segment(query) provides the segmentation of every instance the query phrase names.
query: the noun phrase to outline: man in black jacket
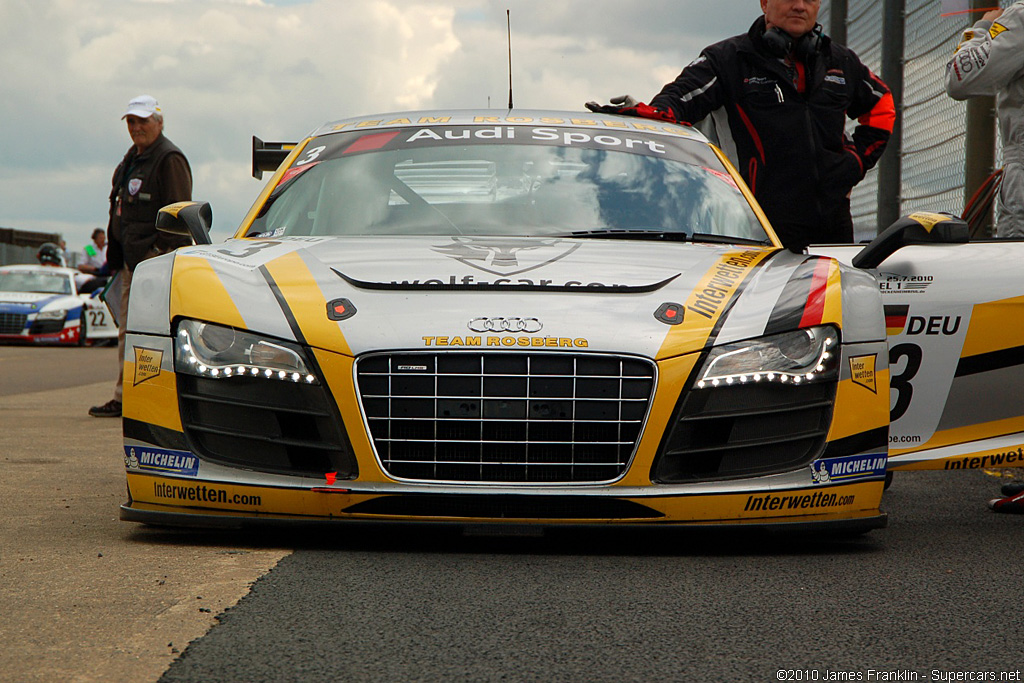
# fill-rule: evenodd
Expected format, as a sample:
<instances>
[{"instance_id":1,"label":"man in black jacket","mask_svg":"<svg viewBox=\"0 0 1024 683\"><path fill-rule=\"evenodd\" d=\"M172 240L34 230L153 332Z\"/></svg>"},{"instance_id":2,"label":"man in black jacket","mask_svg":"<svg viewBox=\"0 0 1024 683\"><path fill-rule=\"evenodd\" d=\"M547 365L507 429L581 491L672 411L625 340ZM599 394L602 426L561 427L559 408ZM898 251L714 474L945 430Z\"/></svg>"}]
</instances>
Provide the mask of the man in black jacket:
<instances>
[{"instance_id":1,"label":"man in black jacket","mask_svg":"<svg viewBox=\"0 0 1024 683\"><path fill-rule=\"evenodd\" d=\"M156 100L147 94L132 99L123 117L133 144L113 174L107 234L108 238L107 261L111 273L118 272L121 288L118 344L120 371L112 399L105 404L90 408L89 414L96 417L121 417L126 322L132 276L135 267L142 261L191 243L189 239L158 232L155 223L158 210L168 204L191 199L192 177L189 164L183 153L163 135L163 116Z\"/></svg>"},{"instance_id":2,"label":"man in black jacket","mask_svg":"<svg viewBox=\"0 0 1024 683\"><path fill-rule=\"evenodd\" d=\"M707 131L739 170L785 246L798 252L810 243L853 242L853 231L849 197L852 189L877 162L888 142L895 120L894 102L887 86L865 66L851 50L830 40L816 22L821 0L760 0L763 13L745 33L709 46L647 105L626 96L612 99L612 106L586 104L593 111L626 114L692 125L710 116L711 131ZM846 118L859 121L851 137L845 132Z\"/></svg>"}]
</instances>

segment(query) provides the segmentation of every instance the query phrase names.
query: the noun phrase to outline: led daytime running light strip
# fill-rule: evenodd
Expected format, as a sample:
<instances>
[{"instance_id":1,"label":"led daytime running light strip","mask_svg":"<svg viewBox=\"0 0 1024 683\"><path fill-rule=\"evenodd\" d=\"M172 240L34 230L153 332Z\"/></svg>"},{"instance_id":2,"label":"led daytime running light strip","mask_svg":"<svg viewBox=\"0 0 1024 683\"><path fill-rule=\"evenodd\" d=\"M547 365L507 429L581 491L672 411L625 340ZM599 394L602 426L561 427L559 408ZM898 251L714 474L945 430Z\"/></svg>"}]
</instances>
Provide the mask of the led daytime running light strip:
<instances>
[{"instance_id":1,"label":"led daytime running light strip","mask_svg":"<svg viewBox=\"0 0 1024 683\"><path fill-rule=\"evenodd\" d=\"M738 385L750 383L766 383L777 382L783 384L790 383L794 385L798 385L806 381L812 381L826 370L825 363L834 356L827 348L833 344L832 338L826 337L823 341L825 348L817 362L813 371L802 373L796 373L776 371L745 373L714 378L710 380L700 379L695 386L699 389Z\"/></svg>"},{"instance_id":2,"label":"led daytime running light strip","mask_svg":"<svg viewBox=\"0 0 1024 683\"><path fill-rule=\"evenodd\" d=\"M192 351L191 340L185 329L179 331L179 335L182 339L182 349L187 355L187 360L192 367L194 374L201 376L208 376L214 378L229 378L233 376L241 377L246 376L259 377L289 381L296 383L317 384L317 378L311 374L304 375L298 372L290 372L244 364L233 364L213 366L202 363Z\"/></svg>"}]
</instances>

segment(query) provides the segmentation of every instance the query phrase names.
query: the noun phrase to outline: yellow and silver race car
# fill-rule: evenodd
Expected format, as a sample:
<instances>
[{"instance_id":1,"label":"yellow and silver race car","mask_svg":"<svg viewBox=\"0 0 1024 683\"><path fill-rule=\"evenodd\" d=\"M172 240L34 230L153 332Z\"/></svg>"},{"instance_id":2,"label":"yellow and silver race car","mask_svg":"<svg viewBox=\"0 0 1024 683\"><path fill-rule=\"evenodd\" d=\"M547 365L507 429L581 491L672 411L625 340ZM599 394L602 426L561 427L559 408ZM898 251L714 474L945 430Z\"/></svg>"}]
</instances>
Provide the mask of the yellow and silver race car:
<instances>
[{"instance_id":1,"label":"yellow and silver race car","mask_svg":"<svg viewBox=\"0 0 1024 683\"><path fill-rule=\"evenodd\" d=\"M719 150L692 128L621 117L548 111L395 113L328 123L297 144L253 142L254 175L274 172L232 240L211 245L209 204L176 204L161 212L160 228L192 235L197 245L142 263L135 272L125 359L124 452L129 494L121 519L153 524L239 526L258 523L375 521L535 525L764 525L857 533L886 525L880 504L888 470L895 466L977 467L1021 453L1022 398L1008 386L980 401L1005 367L1022 368L998 326L1020 326L1005 312L1021 300L982 283L999 275L983 265L997 246L965 245L966 225L946 215L904 218L867 247L826 247L798 255L782 248L746 186ZM971 287L953 277L955 259L978 264ZM957 297L988 297L979 309Z\"/></svg>"}]
</instances>

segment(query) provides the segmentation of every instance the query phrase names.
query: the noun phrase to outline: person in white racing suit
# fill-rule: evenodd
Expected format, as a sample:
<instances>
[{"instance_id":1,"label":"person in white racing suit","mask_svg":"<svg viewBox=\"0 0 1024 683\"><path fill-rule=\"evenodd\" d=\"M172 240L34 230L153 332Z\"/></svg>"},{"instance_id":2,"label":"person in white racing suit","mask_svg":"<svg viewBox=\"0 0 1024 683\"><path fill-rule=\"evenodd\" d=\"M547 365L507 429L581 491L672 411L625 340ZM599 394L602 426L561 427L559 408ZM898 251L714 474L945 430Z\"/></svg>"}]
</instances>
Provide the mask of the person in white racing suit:
<instances>
[{"instance_id":1,"label":"person in white racing suit","mask_svg":"<svg viewBox=\"0 0 1024 683\"><path fill-rule=\"evenodd\" d=\"M1024 238L1024 0L1020 0L1006 8L989 11L971 27L964 31L955 53L946 66L945 88L948 95L957 101L977 96L995 96L997 115L1003 148L1003 173L998 201L999 213L996 235L1001 238Z\"/></svg>"}]
</instances>

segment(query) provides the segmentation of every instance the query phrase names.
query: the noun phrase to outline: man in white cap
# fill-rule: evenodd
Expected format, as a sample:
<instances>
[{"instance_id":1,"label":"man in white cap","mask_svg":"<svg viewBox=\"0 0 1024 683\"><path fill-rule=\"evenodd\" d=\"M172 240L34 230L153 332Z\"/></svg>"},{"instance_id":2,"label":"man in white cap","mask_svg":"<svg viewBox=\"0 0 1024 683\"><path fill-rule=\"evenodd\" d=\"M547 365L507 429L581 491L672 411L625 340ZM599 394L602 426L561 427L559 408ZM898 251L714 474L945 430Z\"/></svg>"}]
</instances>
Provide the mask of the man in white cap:
<instances>
[{"instance_id":1,"label":"man in white cap","mask_svg":"<svg viewBox=\"0 0 1024 683\"><path fill-rule=\"evenodd\" d=\"M155 223L158 210L170 203L191 200L192 176L188 162L181 150L163 135L164 119L157 100L147 94L131 99L123 116L133 143L113 174L108 226L107 262L111 273L118 272L121 282L121 295L119 325L119 374L112 399L103 405L91 407L88 414L98 417L120 417L122 412L122 395L126 321L132 274L136 266L141 262L190 243L190 239L158 232Z\"/></svg>"}]
</instances>

